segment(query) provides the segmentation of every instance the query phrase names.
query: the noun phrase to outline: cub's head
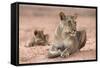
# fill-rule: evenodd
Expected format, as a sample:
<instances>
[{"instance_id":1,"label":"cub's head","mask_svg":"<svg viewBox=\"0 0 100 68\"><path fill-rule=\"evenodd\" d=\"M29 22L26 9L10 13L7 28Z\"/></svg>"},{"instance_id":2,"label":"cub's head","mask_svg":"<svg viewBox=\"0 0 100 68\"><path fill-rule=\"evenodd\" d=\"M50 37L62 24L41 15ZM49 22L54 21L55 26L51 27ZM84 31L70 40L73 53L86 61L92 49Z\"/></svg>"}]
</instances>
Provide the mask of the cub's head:
<instances>
[{"instance_id":1,"label":"cub's head","mask_svg":"<svg viewBox=\"0 0 100 68\"><path fill-rule=\"evenodd\" d=\"M35 30L34 33L35 37L42 38L43 34L44 34L43 31L44 30Z\"/></svg>"},{"instance_id":2,"label":"cub's head","mask_svg":"<svg viewBox=\"0 0 100 68\"><path fill-rule=\"evenodd\" d=\"M61 31L67 34L70 33L74 33L76 30L76 21L75 21L77 17L77 15L70 15L66 16L63 12L60 12L59 14L61 22L60 22L63 30Z\"/></svg>"}]
</instances>

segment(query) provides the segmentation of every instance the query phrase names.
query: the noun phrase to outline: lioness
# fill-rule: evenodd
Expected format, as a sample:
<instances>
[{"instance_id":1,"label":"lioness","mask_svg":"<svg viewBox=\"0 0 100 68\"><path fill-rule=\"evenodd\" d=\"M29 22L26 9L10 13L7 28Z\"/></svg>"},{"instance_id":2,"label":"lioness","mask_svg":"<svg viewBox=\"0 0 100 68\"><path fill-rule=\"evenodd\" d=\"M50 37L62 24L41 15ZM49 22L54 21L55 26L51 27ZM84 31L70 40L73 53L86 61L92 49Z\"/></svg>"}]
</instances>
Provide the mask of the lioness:
<instances>
[{"instance_id":1,"label":"lioness","mask_svg":"<svg viewBox=\"0 0 100 68\"><path fill-rule=\"evenodd\" d=\"M85 30L77 31L76 25L76 21L75 21L77 17L77 15L71 16L73 15L69 15L67 16L62 12L59 13L60 19L61 21L56 30L55 33L54 39L55 39L54 43L51 47L48 52L48 57L50 58L59 57L57 56L66 57L78 51L83 47L85 46L86 40L86 31Z\"/></svg>"}]
</instances>

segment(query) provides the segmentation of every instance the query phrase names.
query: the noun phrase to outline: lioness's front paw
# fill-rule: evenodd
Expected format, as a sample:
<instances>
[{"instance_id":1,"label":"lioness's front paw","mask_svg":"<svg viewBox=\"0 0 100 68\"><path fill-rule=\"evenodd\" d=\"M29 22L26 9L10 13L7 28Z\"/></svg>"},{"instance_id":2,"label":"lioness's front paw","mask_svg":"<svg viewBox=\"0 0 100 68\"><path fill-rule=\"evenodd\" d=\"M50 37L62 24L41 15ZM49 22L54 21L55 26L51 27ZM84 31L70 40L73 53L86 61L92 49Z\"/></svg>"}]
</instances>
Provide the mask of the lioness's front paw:
<instances>
[{"instance_id":1,"label":"lioness's front paw","mask_svg":"<svg viewBox=\"0 0 100 68\"><path fill-rule=\"evenodd\" d=\"M67 51L67 53L62 53L61 56L63 58L68 57L70 55Z\"/></svg>"}]
</instances>

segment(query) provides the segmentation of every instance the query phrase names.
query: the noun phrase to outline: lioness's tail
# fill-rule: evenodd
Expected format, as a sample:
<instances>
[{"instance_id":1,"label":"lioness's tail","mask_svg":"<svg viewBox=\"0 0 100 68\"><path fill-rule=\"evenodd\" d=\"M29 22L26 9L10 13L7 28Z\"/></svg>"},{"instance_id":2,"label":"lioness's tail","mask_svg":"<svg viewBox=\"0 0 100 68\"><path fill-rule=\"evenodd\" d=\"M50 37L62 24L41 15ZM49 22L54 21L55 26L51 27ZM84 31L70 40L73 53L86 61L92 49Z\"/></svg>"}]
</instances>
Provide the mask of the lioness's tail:
<instances>
[{"instance_id":1,"label":"lioness's tail","mask_svg":"<svg viewBox=\"0 0 100 68\"><path fill-rule=\"evenodd\" d=\"M84 30L80 30L82 31L77 31L77 35L80 43L79 44L79 49L83 48L85 46L87 38L86 33L86 31Z\"/></svg>"}]
</instances>

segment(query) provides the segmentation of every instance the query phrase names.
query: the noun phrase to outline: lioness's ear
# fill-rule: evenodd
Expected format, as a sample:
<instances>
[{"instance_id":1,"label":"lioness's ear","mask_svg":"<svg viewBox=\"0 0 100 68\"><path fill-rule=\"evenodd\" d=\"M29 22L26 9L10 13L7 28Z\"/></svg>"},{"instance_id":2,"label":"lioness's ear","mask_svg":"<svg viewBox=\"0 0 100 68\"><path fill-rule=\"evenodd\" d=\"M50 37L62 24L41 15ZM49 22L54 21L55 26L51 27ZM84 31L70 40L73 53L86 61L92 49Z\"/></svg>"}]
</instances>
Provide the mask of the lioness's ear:
<instances>
[{"instance_id":1,"label":"lioness's ear","mask_svg":"<svg viewBox=\"0 0 100 68\"><path fill-rule=\"evenodd\" d=\"M73 18L74 20L77 19L78 14L74 14Z\"/></svg>"},{"instance_id":2,"label":"lioness's ear","mask_svg":"<svg viewBox=\"0 0 100 68\"><path fill-rule=\"evenodd\" d=\"M61 20L65 20L66 18L65 14L62 12L60 12L59 15Z\"/></svg>"},{"instance_id":3,"label":"lioness's ear","mask_svg":"<svg viewBox=\"0 0 100 68\"><path fill-rule=\"evenodd\" d=\"M35 37L38 33L38 31L36 29L34 32Z\"/></svg>"}]
</instances>

